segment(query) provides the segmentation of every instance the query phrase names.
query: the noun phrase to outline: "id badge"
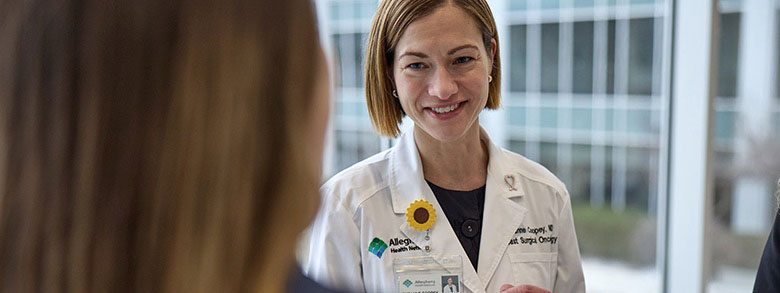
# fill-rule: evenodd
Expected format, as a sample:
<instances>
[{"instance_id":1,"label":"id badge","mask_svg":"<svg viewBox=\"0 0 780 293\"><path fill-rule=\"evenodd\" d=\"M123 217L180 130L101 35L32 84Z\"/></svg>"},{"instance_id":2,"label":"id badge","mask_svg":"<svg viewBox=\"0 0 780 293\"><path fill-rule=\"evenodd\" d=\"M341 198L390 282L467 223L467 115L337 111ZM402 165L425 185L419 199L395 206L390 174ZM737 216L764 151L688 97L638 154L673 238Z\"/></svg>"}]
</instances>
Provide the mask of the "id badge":
<instances>
[{"instance_id":1,"label":"id badge","mask_svg":"<svg viewBox=\"0 0 780 293\"><path fill-rule=\"evenodd\" d=\"M444 292L451 293L462 292L462 261L461 256L453 256L443 257L438 261L431 257L427 256L417 257L396 258L393 265L395 274L396 285L400 293L433 293Z\"/></svg>"}]
</instances>

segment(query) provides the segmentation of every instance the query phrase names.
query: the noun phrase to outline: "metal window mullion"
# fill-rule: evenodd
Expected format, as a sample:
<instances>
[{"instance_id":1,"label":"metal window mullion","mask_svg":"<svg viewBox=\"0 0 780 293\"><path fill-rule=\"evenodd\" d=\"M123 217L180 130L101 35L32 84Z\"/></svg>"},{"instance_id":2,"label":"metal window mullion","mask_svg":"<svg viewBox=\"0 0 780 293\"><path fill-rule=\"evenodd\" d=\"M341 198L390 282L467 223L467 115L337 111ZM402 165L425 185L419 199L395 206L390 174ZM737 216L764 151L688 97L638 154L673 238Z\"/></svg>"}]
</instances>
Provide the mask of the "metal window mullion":
<instances>
[{"instance_id":1,"label":"metal window mullion","mask_svg":"<svg viewBox=\"0 0 780 293\"><path fill-rule=\"evenodd\" d=\"M667 247L664 277L664 290L670 292L705 292L710 263L709 251L710 243L707 239L712 215L712 143L714 87L717 64L717 22L718 16L716 0L686 0L675 2L673 47L672 51L671 100L668 171L668 184Z\"/></svg>"},{"instance_id":2,"label":"metal window mullion","mask_svg":"<svg viewBox=\"0 0 780 293\"><path fill-rule=\"evenodd\" d=\"M665 41L664 37L666 34L664 27L666 23L665 9L665 6L658 4L656 7L654 18L654 25L653 42L654 46L653 53L653 68L652 79L653 85L651 91L651 121L662 121L661 116L664 98L663 94L662 85L665 75L663 74L665 57L664 52ZM659 186L651 184L651 189L649 193L648 204L648 212L652 215L657 215L658 209ZM658 156L656 156L656 161L655 165L651 159L649 169L653 171L653 167L658 167ZM663 146L660 134L661 131L659 127L659 143L656 147L660 152L661 146ZM658 119L652 119L658 114Z\"/></svg>"},{"instance_id":3,"label":"metal window mullion","mask_svg":"<svg viewBox=\"0 0 780 293\"><path fill-rule=\"evenodd\" d=\"M342 72L341 76L345 79L343 83L350 86L342 87L342 99L348 100L352 100L352 91L348 89L352 89L356 84L355 75L354 71L356 60L354 60L354 44L355 40L353 33L347 32L340 37L342 50L341 52ZM349 162L354 163L358 161L359 159L358 149L361 142L360 140L359 129L355 126L359 123L349 123L345 129L346 133L351 133L348 137L353 147L349 148L348 156ZM354 113L350 115L354 118L358 116ZM344 95L347 91L348 95Z\"/></svg>"},{"instance_id":4,"label":"metal window mullion","mask_svg":"<svg viewBox=\"0 0 780 293\"><path fill-rule=\"evenodd\" d=\"M594 10L594 44L593 89L591 115L593 122L591 128L591 190L590 204L598 207L604 205L606 201L605 198L606 189L604 176L606 168L605 147L606 143L603 129L606 129L606 102L604 95L606 92L607 81L608 53L608 32L609 12L607 4L607 0L597 0ZM597 116L595 113L601 113Z\"/></svg>"},{"instance_id":5,"label":"metal window mullion","mask_svg":"<svg viewBox=\"0 0 780 293\"><path fill-rule=\"evenodd\" d=\"M560 5L561 9L560 18L558 46L559 50L558 75L558 98L557 133L558 141L563 143L557 143L557 158L558 174L564 182L572 182L573 175L572 152L572 123L571 114L572 106L573 42L573 0L561 0ZM569 113L566 115L560 115L563 113Z\"/></svg>"},{"instance_id":6,"label":"metal window mullion","mask_svg":"<svg viewBox=\"0 0 780 293\"><path fill-rule=\"evenodd\" d=\"M765 0L743 0L740 34L738 80L736 105L738 110L740 126L735 129L735 161L751 167L759 162L752 158L754 150L752 144L772 134L771 108L774 98L772 90L776 81L774 74L777 53L773 50L775 46L776 11L769 8ZM772 179L748 173L738 175L734 188L731 212L731 228L738 233L760 234L768 230L775 210L767 195L772 193L770 186Z\"/></svg>"},{"instance_id":7,"label":"metal window mullion","mask_svg":"<svg viewBox=\"0 0 780 293\"><path fill-rule=\"evenodd\" d=\"M629 34L630 6L628 0L619 0L618 3L624 4L617 7L616 15L617 17L615 29L615 68L614 72L615 76L615 88L613 100L614 105L613 118L613 141L616 133L618 137L623 137L626 132L625 128L627 120L627 96L629 68L628 67L630 38ZM623 211L626 206L626 144L615 144L613 148L612 157L613 172L612 177L612 195L611 206L614 211Z\"/></svg>"},{"instance_id":8,"label":"metal window mullion","mask_svg":"<svg viewBox=\"0 0 780 293\"><path fill-rule=\"evenodd\" d=\"M540 78L541 66L541 25L539 22L541 15L539 9L542 0L528 1L529 6L526 12L526 19L530 20L532 24L527 25L526 42L526 99L527 103L526 112L526 123L528 131L526 134L526 155L533 160L538 161L540 157L540 127L541 123L540 106L540 94L541 82Z\"/></svg>"}]
</instances>

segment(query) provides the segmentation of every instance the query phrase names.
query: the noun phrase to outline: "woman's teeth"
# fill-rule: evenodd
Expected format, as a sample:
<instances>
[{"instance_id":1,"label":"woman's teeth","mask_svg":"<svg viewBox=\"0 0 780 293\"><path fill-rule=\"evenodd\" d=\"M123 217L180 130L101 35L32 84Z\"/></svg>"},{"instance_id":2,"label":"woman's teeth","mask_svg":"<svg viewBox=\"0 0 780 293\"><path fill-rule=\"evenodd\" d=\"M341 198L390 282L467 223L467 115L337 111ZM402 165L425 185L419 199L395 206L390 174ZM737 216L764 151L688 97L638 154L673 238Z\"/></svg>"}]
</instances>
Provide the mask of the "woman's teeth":
<instances>
[{"instance_id":1,"label":"woman's teeth","mask_svg":"<svg viewBox=\"0 0 780 293\"><path fill-rule=\"evenodd\" d=\"M459 107L460 103L457 103L446 107L436 108L430 108L435 112L441 114L447 113L452 111Z\"/></svg>"}]
</instances>

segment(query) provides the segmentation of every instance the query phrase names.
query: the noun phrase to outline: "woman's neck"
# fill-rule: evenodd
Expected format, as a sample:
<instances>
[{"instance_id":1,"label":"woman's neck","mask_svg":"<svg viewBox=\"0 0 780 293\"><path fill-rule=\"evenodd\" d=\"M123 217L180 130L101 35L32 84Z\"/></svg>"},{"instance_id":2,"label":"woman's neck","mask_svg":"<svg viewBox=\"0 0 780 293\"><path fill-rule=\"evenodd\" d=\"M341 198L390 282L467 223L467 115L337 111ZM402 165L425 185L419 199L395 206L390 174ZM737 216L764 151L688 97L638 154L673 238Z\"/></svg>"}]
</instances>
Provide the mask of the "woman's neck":
<instances>
[{"instance_id":1,"label":"woman's neck","mask_svg":"<svg viewBox=\"0 0 780 293\"><path fill-rule=\"evenodd\" d=\"M414 132L414 137L421 159L425 179L434 184L445 189L467 191L476 189L484 185L486 180L488 160L488 152L487 148L480 139L480 129L477 121L461 138L454 141L446 142L439 141L427 134L424 130L417 128Z\"/></svg>"}]
</instances>

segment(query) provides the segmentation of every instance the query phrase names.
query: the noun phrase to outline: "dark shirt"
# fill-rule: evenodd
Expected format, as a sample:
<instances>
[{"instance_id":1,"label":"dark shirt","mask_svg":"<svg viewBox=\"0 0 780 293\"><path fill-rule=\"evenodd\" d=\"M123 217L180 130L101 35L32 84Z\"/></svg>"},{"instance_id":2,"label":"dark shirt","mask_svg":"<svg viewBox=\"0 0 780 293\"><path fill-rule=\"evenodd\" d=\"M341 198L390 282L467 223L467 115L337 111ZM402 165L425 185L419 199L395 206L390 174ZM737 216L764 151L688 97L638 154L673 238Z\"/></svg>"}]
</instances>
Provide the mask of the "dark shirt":
<instances>
[{"instance_id":1,"label":"dark shirt","mask_svg":"<svg viewBox=\"0 0 780 293\"><path fill-rule=\"evenodd\" d=\"M477 269L481 232L482 221L485 201L485 185L479 188L471 191L458 191L445 189L428 182L428 183L448 220L451 226L474 268Z\"/></svg>"},{"instance_id":2,"label":"dark shirt","mask_svg":"<svg viewBox=\"0 0 780 293\"><path fill-rule=\"evenodd\" d=\"M780 212L778 212L768 239L761 259L756 278L753 291L756 292L780 292Z\"/></svg>"},{"instance_id":3,"label":"dark shirt","mask_svg":"<svg viewBox=\"0 0 780 293\"><path fill-rule=\"evenodd\" d=\"M288 277L287 286L286 292L293 293L315 292L326 293L339 293L345 291L338 291L327 288L314 281L303 274L300 269L296 266L290 273Z\"/></svg>"}]
</instances>

